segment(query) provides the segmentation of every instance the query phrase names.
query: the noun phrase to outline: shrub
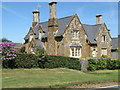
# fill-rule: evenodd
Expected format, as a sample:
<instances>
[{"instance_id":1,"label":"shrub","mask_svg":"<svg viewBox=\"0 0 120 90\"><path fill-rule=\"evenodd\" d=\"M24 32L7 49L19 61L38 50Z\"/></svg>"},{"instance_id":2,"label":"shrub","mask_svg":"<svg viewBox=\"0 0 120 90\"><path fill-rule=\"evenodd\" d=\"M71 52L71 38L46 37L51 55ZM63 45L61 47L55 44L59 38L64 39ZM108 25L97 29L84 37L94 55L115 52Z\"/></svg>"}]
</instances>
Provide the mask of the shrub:
<instances>
[{"instance_id":1,"label":"shrub","mask_svg":"<svg viewBox=\"0 0 120 90\"><path fill-rule=\"evenodd\" d=\"M14 68L15 64L14 61L17 55L16 54L16 49L14 49L14 44L10 42L1 42L0 45L0 55L1 53L0 60L1 58L3 65L2 63L3 68Z\"/></svg>"},{"instance_id":2,"label":"shrub","mask_svg":"<svg viewBox=\"0 0 120 90\"><path fill-rule=\"evenodd\" d=\"M95 71L97 68L97 61L94 59L89 59L88 62L88 70L91 71Z\"/></svg>"},{"instance_id":3,"label":"shrub","mask_svg":"<svg viewBox=\"0 0 120 90\"><path fill-rule=\"evenodd\" d=\"M106 60L108 59L99 59L96 61L97 63L96 69L98 70L102 70L107 68L107 61Z\"/></svg>"},{"instance_id":4,"label":"shrub","mask_svg":"<svg viewBox=\"0 0 120 90\"><path fill-rule=\"evenodd\" d=\"M113 70L116 69L120 69L120 60L112 60L108 59L107 62L107 69Z\"/></svg>"},{"instance_id":5,"label":"shrub","mask_svg":"<svg viewBox=\"0 0 120 90\"><path fill-rule=\"evenodd\" d=\"M102 58L108 58L108 56L106 55L102 55Z\"/></svg>"},{"instance_id":6,"label":"shrub","mask_svg":"<svg viewBox=\"0 0 120 90\"><path fill-rule=\"evenodd\" d=\"M33 48L33 52L38 56L40 56L44 54L44 49L40 47L36 46L34 47Z\"/></svg>"},{"instance_id":7,"label":"shrub","mask_svg":"<svg viewBox=\"0 0 120 90\"><path fill-rule=\"evenodd\" d=\"M93 71L97 70L110 69L108 70L120 69L120 60L116 60L106 59L97 59L99 60L95 59L92 59L88 60L88 70Z\"/></svg>"},{"instance_id":8,"label":"shrub","mask_svg":"<svg viewBox=\"0 0 120 90\"><path fill-rule=\"evenodd\" d=\"M42 62L45 62L41 65L38 65L43 67L46 68L59 68L59 67L63 68L67 67L66 68L80 70L81 69L81 65L79 59L75 58L73 58L62 56L60 56L48 55L44 57L46 58L42 60L45 60ZM41 63L40 62L40 64L41 64Z\"/></svg>"},{"instance_id":9,"label":"shrub","mask_svg":"<svg viewBox=\"0 0 120 90\"><path fill-rule=\"evenodd\" d=\"M15 62L17 68L33 68L38 67L38 57L36 55L32 54L18 54L16 59Z\"/></svg>"},{"instance_id":10,"label":"shrub","mask_svg":"<svg viewBox=\"0 0 120 90\"><path fill-rule=\"evenodd\" d=\"M25 53L25 47L24 46L20 48L20 53Z\"/></svg>"}]
</instances>

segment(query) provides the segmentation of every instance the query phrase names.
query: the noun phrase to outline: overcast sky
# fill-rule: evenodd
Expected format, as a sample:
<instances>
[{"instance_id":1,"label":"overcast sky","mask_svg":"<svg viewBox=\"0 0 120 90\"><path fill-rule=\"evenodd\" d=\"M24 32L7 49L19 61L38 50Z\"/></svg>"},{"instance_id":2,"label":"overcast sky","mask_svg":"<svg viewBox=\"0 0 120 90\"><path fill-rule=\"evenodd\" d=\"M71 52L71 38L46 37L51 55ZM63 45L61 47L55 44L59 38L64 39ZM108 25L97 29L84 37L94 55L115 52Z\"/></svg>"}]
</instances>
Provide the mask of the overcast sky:
<instances>
[{"instance_id":1,"label":"overcast sky","mask_svg":"<svg viewBox=\"0 0 120 90\"><path fill-rule=\"evenodd\" d=\"M76 12L79 17L80 21L84 24L88 24L92 25L96 24L96 14L102 14L103 16L102 21L105 22L109 30L110 28L111 32L111 36L113 37L116 37L118 34L118 3L116 2L73 2L58 2L57 5L57 17L60 18L73 15ZM38 9L37 5L39 4L36 2L16 2L18 3L10 2L3 2L2 5L2 7L0 5L0 8L2 8L2 24L3 36L4 37L14 42L20 43L24 43L24 38L27 33L28 32L30 27L32 24L33 17L32 12L34 9ZM47 2L41 2L39 3L40 7L39 9L40 13L40 22L43 22L48 20L49 18L49 6Z\"/></svg>"}]
</instances>

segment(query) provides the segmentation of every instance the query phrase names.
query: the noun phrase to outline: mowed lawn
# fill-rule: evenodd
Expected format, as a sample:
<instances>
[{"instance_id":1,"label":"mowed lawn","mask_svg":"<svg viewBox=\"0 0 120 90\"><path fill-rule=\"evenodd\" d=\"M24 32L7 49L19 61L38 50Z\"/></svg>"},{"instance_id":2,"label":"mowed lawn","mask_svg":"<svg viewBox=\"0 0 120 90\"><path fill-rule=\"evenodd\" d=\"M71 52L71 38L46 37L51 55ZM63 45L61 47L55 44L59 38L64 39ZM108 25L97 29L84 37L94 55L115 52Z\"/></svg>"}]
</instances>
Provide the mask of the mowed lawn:
<instances>
[{"instance_id":1,"label":"mowed lawn","mask_svg":"<svg viewBox=\"0 0 120 90\"><path fill-rule=\"evenodd\" d=\"M118 80L118 71L116 70L107 70L91 72L83 72L75 70L63 68L51 69L42 69L36 68L38 69L3 69L2 72L2 87L5 88L44 88L42 87L49 88L49 87L56 88L61 88L71 86L77 84L81 84L88 83L86 84L92 83L109 82L117 82Z\"/></svg>"}]
</instances>

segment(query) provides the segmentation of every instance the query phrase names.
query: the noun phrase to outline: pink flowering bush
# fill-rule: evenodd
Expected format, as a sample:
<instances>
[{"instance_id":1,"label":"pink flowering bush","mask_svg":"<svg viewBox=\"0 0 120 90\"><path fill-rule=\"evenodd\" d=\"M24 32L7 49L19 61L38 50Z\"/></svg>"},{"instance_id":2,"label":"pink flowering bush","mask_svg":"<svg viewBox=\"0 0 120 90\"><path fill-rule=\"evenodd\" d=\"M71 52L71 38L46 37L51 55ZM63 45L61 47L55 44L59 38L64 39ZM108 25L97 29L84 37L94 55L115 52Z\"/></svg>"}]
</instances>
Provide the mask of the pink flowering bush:
<instances>
[{"instance_id":1,"label":"pink flowering bush","mask_svg":"<svg viewBox=\"0 0 120 90\"><path fill-rule=\"evenodd\" d=\"M0 45L0 54L1 54L0 58L3 62L3 67L8 67L8 64L10 67L10 65L16 57L17 56L16 53L16 49L14 49L14 45L16 45L10 42L1 42Z\"/></svg>"}]
</instances>

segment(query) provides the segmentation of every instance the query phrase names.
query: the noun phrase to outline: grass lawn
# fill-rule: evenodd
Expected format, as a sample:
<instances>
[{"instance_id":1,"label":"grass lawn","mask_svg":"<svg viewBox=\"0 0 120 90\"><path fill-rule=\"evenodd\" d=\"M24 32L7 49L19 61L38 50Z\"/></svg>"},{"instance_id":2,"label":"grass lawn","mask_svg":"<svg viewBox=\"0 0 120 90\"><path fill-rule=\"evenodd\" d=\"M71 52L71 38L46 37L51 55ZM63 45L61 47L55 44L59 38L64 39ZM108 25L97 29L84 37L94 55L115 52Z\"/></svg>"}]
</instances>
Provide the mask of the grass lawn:
<instances>
[{"instance_id":1,"label":"grass lawn","mask_svg":"<svg viewBox=\"0 0 120 90\"><path fill-rule=\"evenodd\" d=\"M42 69L36 68L38 69L12 69L3 69L2 72L2 87L5 88L44 88L42 87L48 88L50 87L55 88L53 87L57 88L68 87L77 84L82 84L86 83L88 84L93 83L110 82L117 82L118 80L118 71L116 70L107 70L91 72L83 72L75 70L63 68L51 69Z\"/></svg>"}]
</instances>

